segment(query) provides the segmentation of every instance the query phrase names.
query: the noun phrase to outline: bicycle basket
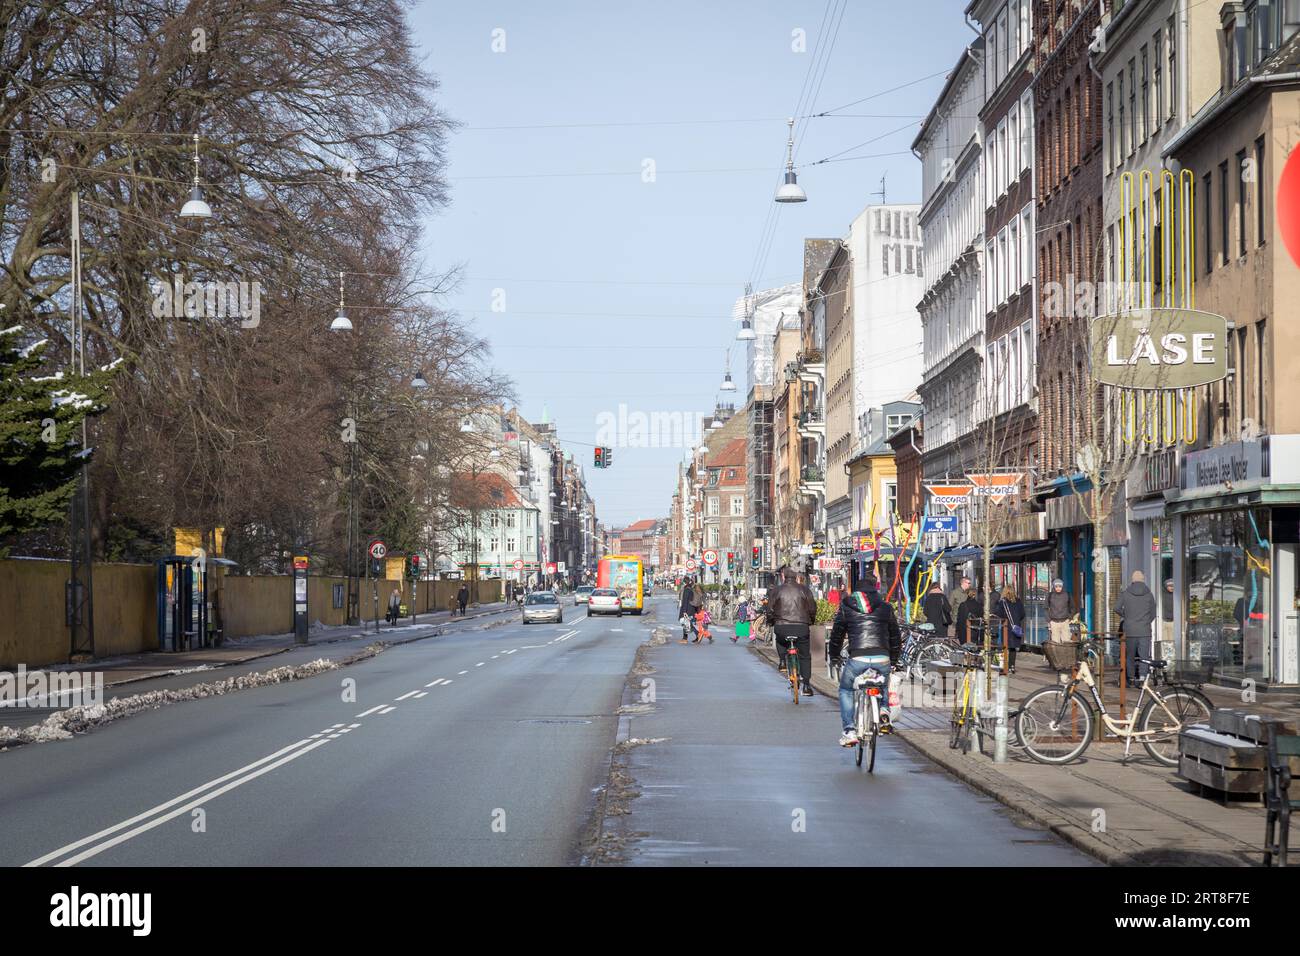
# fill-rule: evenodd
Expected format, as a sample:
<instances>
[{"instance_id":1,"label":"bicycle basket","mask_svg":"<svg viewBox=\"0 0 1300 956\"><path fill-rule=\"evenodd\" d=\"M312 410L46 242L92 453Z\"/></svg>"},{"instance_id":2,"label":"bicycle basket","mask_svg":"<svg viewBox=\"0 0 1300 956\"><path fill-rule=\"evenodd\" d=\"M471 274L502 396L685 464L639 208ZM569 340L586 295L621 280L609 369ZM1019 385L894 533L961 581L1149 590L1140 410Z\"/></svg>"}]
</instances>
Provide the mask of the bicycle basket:
<instances>
[{"instance_id":1,"label":"bicycle basket","mask_svg":"<svg viewBox=\"0 0 1300 956\"><path fill-rule=\"evenodd\" d=\"M1081 643L1046 641L1042 646L1044 656L1050 666L1058 672L1063 673L1071 672L1080 660L1085 645Z\"/></svg>"},{"instance_id":2,"label":"bicycle basket","mask_svg":"<svg viewBox=\"0 0 1300 956\"><path fill-rule=\"evenodd\" d=\"M1171 662L1166 672L1169 680L1175 683L1181 683L1199 685L1212 681L1218 661L1214 660L1176 659Z\"/></svg>"}]
</instances>

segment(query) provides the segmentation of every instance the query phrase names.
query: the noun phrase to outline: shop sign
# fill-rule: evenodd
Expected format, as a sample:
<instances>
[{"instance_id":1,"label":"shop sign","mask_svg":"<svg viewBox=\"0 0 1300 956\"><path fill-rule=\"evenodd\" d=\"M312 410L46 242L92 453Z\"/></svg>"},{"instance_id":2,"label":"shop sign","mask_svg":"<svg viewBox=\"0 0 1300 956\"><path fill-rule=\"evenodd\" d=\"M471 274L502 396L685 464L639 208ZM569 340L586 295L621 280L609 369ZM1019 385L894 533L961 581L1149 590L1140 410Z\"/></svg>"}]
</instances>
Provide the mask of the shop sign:
<instances>
[{"instance_id":1,"label":"shop sign","mask_svg":"<svg viewBox=\"0 0 1300 956\"><path fill-rule=\"evenodd\" d=\"M1007 496L1016 492L1023 477L1023 473L1011 472L989 472L985 473L967 473L966 477L973 485L972 493L977 496L990 498L994 504L1000 504Z\"/></svg>"},{"instance_id":2,"label":"shop sign","mask_svg":"<svg viewBox=\"0 0 1300 956\"><path fill-rule=\"evenodd\" d=\"M927 483L923 486L931 496L933 505L946 507L949 512L954 512L969 499L975 486L969 482L946 482L944 483Z\"/></svg>"},{"instance_id":3,"label":"shop sign","mask_svg":"<svg viewBox=\"0 0 1300 956\"><path fill-rule=\"evenodd\" d=\"M1191 309L1139 309L1095 317L1092 322L1090 343L1093 377L1098 383L1130 389L1161 390L1191 388L1222 380L1228 374L1226 352L1228 322L1223 316Z\"/></svg>"},{"instance_id":4,"label":"shop sign","mask_svg":"<svg viewBox=\"0 0 1300 956\"><path fill-rule=\"evenodd\" d=\"M1183 460L1181 475L1181 487L1185 492L1217 488L1230 492L1231 486L1262 479L1264 474L1264 447L1261 441L1242 441L1222 445L1201 451L1185 453Z\"/></svg>"},{"instance_id":5,"label":"shop sign","mask_svg":"<svg viewBox=\"0 0 1300 956\"><path fill-rule=\"evenodd\" d=\"M1144 456L1142 488L1144 494L1156 494L1179 486L1179 475L1177 467L1177 449L1169 448Z\"/></svg>"}]
</instances>

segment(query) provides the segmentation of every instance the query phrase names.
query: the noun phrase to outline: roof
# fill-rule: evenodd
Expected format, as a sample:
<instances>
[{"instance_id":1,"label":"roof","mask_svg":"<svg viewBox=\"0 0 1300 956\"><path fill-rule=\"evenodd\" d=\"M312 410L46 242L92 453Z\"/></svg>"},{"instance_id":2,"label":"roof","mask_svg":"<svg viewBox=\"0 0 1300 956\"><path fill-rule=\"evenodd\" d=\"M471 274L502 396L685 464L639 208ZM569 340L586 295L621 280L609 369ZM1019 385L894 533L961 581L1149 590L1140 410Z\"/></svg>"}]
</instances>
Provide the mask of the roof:
<instances>
[{"instance_id":1,"label":"roof","mask_svg":"<svg viewBox=\"0 0 1300 956\"><path fill-rule=\"evenodd\" d=\"M713 468L744 467L746 452L746 441L742 438L730 440L718 453L710 453L706 459L706 467Z\"/></svg>"},{"instance_id":2,"label":"roof","mask_svg":"<svg viewBox=\"0 0 1300 956\"><path fill-rule=\"evenodd\" d=\"M635 531L643 531L652 529L655 524L655 519L644 519L634 522L623 529L623 533Z\"/></svg>"},{"instance_id":3,"label":"roof","mask_svg":"<svg viewBox=\"0 0 1300 956\"><path fill-rule=\"evenodd\" d=\"M503 475L495 472L483 472L476 475L469 473L457 473L454 477L452 488L452 506L485 509L508 507L523 507L524 504L511 484Z\"/></svg>"}]
</instances>

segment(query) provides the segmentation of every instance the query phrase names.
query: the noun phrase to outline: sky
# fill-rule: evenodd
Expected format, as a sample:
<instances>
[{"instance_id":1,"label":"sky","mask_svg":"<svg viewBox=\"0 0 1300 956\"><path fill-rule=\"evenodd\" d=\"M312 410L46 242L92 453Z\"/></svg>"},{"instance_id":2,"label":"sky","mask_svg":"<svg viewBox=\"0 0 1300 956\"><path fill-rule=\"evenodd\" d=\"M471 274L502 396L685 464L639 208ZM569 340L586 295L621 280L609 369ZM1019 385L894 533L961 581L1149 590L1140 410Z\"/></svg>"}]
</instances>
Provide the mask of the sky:
<instances>
[{"instance_id":1,"label":"sky","mask_svg":"<svg viewBox=\"0 0 1300 956\"><path fill-rule=\"evenodd\" d=\"M704 414L722 399L743 408L746 393L744 344L735 341L734 303L750 281L756 290L800 281L804 237L845 237L851 220L878 197L884 175L889 202L919 202L921 170L910 145L964 45L976 36L962 18L966 0L808 0L626 4L586 2L451 3L423 0L409 14L424 66L440 81L439 106L461 125L448 142L451 205L426 222L423 251L429 268L461 267L463 279L441 304L457 311L491 344L493 366L513 381L524 417L536 422L546 413L583 467L600 522L612 527L669 513L680 447L621 447L615 437L612 468L590 467L598 429L620 412ZM784 168L788 116L797 116L795 162L809 202L779 206L771 200ZM719 392L729 351L735 393Z\"/></svg>"}]
</instances>

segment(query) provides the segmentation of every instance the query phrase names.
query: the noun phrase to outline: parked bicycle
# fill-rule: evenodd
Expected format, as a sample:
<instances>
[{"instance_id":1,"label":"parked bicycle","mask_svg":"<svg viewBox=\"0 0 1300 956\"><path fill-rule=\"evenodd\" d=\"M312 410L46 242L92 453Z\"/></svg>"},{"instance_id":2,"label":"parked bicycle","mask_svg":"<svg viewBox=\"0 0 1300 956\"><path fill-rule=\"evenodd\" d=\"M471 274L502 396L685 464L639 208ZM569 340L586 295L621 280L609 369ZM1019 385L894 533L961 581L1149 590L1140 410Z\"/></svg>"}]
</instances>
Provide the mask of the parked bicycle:
<instances>
[{"instance_id":1,"label":"parked bicycle","mask_svg":"<svg viewBox=\"0 0 1300 956\"><path fill-rule=\"evenodd\" d=\"M1140 740L1147 753L1161 765L1177 766L1179 732L1191 723L1207 722L1215 705L1200 691L1191 685L1175 682L1156 687L1168 661L1137 657L1134 663L1148 667L1132 715L1122 719L1111 717L1094 676L1090 660L1101 655L1099 640L1069 645L1044 644L1044 655L1057 671L1072 674L1067 684L1043 687L1027 696L1015 716L1016 735L1028 754L1035 760L1049 764L1064 764L1079 759L1092 741L1097 718L1113 734L1124 739L1124 761L1128 759L1133 741Z\"/></svg>"},{"instance_id":2,"label":"parked bicycle","mask_svg":"<svg viewBox=\"0 0 1300 956\"><path fill-rule=\"evenodd\" d=\"M982 671L989 665L983 648L979 644L969 643L960 647L963 672L961 680L956 689L950 724L950 749L960 749L962 753L968 753L971 746L971 738L974 737L981 753L984 753L984 737L994 735L995 719L979 715L977 705L977 681L983 679Z\"/></svg>"},{"instance_id":3,"label":"parked bicycle","mask_svg":"<svg viewBox=\"0 0 1300 956\"><path fill-rule=\"evenodd\" d=\"M929 625L902 627L903 643L899 664L912 680L918 678L924 679L926 671L932 663L952 663L959 654L961 645L954 639L947 636L939 636Z\"/></svg>"}]
</instances>

